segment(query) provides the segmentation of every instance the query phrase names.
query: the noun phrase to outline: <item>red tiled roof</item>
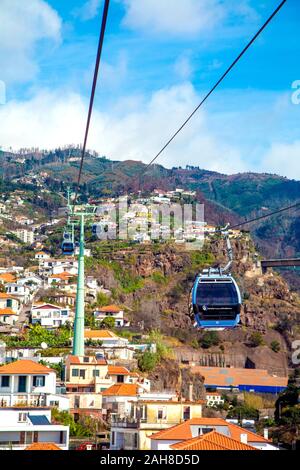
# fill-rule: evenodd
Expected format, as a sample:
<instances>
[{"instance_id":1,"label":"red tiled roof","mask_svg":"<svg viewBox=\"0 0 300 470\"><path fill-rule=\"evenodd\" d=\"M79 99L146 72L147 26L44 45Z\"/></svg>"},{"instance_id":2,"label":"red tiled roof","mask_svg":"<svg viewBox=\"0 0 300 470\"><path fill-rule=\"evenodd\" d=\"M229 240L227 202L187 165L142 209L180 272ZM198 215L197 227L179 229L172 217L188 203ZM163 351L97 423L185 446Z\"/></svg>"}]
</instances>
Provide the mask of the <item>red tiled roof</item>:
<instances>
[{"instance_id":1,"label":"red tiled roof","mask_svg":"<svg viewBox=\"0 0 300 470\"><path fill-rule=\"evenodd\" d=\"M213 431L204 435L188 440L175 444L171 445L171 449L177 450L196 451L226 450L233 451L240 451L259 450L248 444L245 444L239 441L232 438L219 433L215 431Z\"/></svg>"},{"instance_id":2,"label":"red tiled roof","mask_svg":"<svg viewBox=\"0 0 300 470\"><path fill-rule=\"evenodd\" d=\"M29 360L18 360L18 361L7 364L0 367L0 375L5 374L23 374L27 375L38 374L48 374L55 371L50 368L36 362Z\"/></svg>"},{"instance_id":3,"label":"red tiled roof","mask_svg":"<svg viewBox=\"0 0 300 470\"><path fill-rule=\"evenodd\" d=\"M123 384L116 384L110 387L101 394L104 396L136 396L138 393L138 385L136 384L127 384L121 383Z\"/></svg>"},{"instance_id":4,"label":"red tiled roof","mask_svg":"<svg viewBox=\"0 0 300 470\"><path fill-rule=\"evenodd\" d=\"M3 308L5 309L0 309L0 315L17 315L17 313L16 313L10 308Z\"/></svg>"},{"instance_id":5,"label":"red tiled roof","mask_svg":"<svg viewBox=\"0 0 300 470\"><path fill-rule=\"evenodd\" d=\"M0 280L4 281L6 283L11 283L15 282L16 278L14 274L10 273L1 273L0 276Z\"/></svg>"},{"instance_id":6,"label":"red tiled roof","mask_svg":"<svg viewBox=\"0 0 300 470\"><path fill-rule=\"evenodd\" d=\"M99 306L99 310L100 312L111 313L119 313L122 309L119 307L115 305L108 305L110 306L100 307Z\"/></svg>"},{"instance_id":7,"label":"red tiled roof","mask_svg":"<svg viewBox=\"0 0 300 470\"><path fill-rule=\"evenodd\" d=\"M149 438L156 440L175 440L181 441L189 439L193 439L192 438L191 426L207 426L213 428L219 427L220 426L227 427L230 433L230 437L238 441L240 440L240 434L247 434L249 443L254 442L263 442L265 443L270 442L261 436L238 426L228 422L223 419L219 418L195 418L184 422L167 429L160 431L154 434Z\"/></svg>"},{"instance_id":8,"label":"red tiled roof","mask_svg":"<svg viewBox=\"0 0 300 470\"><path fill-rule=\"evenodd\" d=\"M55 444L53 443L49 443L41 442L39 443L35 443L31 444L25 448L25 450L34 451L52 451L63 450Z\"/></svg>"},{"instance_id":9,"label":"red tiled roof","mask_svg":"<svg viewBox=\"0 0 300 470\"><path fill-rule=\"evenodd\" d=\"M125 367L113 366L109 365L108 368L108 374L111 375L131 375L129 371Z\"/></svg>"},{"instance_id":10,"label":"red tiled roof","mask_svg":"<svg viewBox=\"0 0 300 470\"><path fill-rule=\"evenodd\" d=\"M53 309L60 310L60 307L56 306L57 305L47 304L42 304L40 305L35 305L31 308L34 310L39 309L37 310L49 309Z\"/></svg>"},{"instance_id":11,"label":"red tiled roof","mask_svg":"<svg viewBox=\"0 0 300 470\"><path fill-rule=\"evenodd\" d=\"M70 365L80 365L78 364L85 365L106 365L107 363L105 359L103 358L96 359L95 357L90 356L90 362L85 362L83 361L83 357L73 356L73 355L68 356L68 357Z\"/></svg>"},{"instance_id":12,"label":"red tiled roof","mask_svg":"<svg viewBox=\"0 0 300 470\"><path fill-rule=\"evenodd\" d=\"M85 330L84 334L85 338L91 339L112 338L117 338L117 335L116 335L112 332L108 330Z\"/></svg>"}]
</instances>

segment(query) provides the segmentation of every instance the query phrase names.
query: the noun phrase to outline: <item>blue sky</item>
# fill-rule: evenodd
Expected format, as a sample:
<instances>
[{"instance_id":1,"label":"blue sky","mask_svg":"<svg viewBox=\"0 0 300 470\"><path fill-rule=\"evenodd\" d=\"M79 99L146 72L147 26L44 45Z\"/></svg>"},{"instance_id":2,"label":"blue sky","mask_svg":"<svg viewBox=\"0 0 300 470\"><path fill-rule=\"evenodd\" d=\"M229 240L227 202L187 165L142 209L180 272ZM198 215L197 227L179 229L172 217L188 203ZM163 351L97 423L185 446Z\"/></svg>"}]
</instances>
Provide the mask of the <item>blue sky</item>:
<instances>
[{"instance_id":1,"label":"blue sky","mask_svg":"<svg viewBox=\"0 0 300 470\"><path fill-rule=\"evenodd\" d=\"M149 161L217 79L258 28L276 7L280 0L133 0L111 0L101 71L89 143L89 147L112 158L123 159L131 158ZM0 79L6 84L6 103L0 106L0 146L14 148L37 146L46 148L82 142L88 100L97 45L103 0L1 0L0 20L3 27L0 31ZM192 164L226 173L245 171L271 172L298 179L300 175L300 145L299 128L300 106L292 103L292 83L300 79L298 22L300 7L299 0L288 0L280 13L209 101L159 161L167 166Z\"/></svg>"}]
</instances>

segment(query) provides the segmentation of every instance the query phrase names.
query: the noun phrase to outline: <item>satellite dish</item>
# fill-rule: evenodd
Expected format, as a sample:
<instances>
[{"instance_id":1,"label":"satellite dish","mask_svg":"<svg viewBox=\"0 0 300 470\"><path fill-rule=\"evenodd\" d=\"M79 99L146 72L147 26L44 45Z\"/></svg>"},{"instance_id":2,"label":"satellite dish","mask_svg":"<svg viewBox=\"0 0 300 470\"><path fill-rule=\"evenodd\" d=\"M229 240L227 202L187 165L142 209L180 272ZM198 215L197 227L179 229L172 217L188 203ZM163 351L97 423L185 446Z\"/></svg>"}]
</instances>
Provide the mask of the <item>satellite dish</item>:
<instances>
[{"instance_id":1,"label":"satellite dish","mask_svg":"<svg viewBox=\"0 0 300 470\"><path fill-rule=\"evenodd\" d=\"M43 342L41 344L41 348L44 349L44 350L48 348L48 347L47 343Z\"/></svg>"}]
</instances>

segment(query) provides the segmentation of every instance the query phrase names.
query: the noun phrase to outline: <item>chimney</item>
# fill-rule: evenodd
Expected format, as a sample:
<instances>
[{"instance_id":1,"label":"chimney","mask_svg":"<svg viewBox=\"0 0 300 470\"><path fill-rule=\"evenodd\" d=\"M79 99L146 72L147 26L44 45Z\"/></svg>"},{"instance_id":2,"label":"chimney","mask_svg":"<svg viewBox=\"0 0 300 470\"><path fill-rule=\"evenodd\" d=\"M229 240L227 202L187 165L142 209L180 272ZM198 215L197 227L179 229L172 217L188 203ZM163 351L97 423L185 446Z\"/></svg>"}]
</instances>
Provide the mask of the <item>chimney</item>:
<instances>
[{"instance_id":1,"label":"chimney","mask_svg":"<svg viewBox=\"0 0 300 470\"><path fill-rule=\"evenodd\" d=\"M264 439L268 440L269 438L269 432L268 428L265 428L264 431Z\"/></svg>"},{"instance_id":2,"label":"chimney","mask_svg":"<svg viewBox=\"0 0 300 470\"><path fill-rule=\"evenodd\" d=\"M191 401L192 403L193 399L193 385L191 382L189 385L189 401Z\"/></svg>"},{"instance_id":3,"label":"chimney","mask_svg":"<svg viewBox=\"0 0 300 470\"><path fill-rule=\"evenodd\" d=\"M248 435L245 433L244 433L240 435L240 439L241 443L246 444L248 444Z\"/></svg>"}]
</instances>

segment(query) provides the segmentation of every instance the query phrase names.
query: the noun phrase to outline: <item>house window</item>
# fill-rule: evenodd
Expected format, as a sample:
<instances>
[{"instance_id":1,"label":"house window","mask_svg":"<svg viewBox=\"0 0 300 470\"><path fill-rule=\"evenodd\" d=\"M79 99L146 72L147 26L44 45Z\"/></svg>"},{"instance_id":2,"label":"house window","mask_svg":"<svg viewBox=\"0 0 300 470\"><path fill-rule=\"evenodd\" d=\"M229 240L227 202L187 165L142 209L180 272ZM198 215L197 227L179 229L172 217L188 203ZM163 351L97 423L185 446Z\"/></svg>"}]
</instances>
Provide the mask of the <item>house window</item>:
<instances>
[{"instance_id":1,"label":"house window","mask_svg":"<svg viewBox=\"0 0 300 470\"><path fill-rule=\"evenodd\" d=\"M72 369L72 376L74 377L78 377L79 375L79 369Z\"/></svg>"},{"instance_id":2,"label":"house window","mask_svg":"<svg viewBox=\"0 0 300 470\"><path fill-rule=\"evenodd\" d=\"M1 386L2 388L9 387L10 383L10 376L2 376L1 379Z\"/></svg>"},{"instance_id":3,"label":"house window","mask_svg":"<svg viewBox=\"0 0 300 470\"><path fill-rule=\"evenodd\" d=\"M89 357L84 357L83 361L86 363L89 363Z\"/></svg>"},{"instance_id":4,"label":"house window","mask_svg":"<svg viewBox=\"0 0 300 470\"><path fill-rule=\"evenodd\" d=\"M213 431L214 429L215 428L211 428L207 427L208 428L199 428L198 433L199 431L199 435L204 435Z\"/></svg>"},{"instance_id":5,"label":"house window","mask_svg":"<svg viewBox=\"0 0 300 470\"><path fill-rule=\"evenodd\" d=\"M12 308L12 299L8 299L7 302L7 308Z\"/></svg>"},{"instance_id":6,"label":"house window","mask_svg":"<svg viewBox=\"0 0 300 470\"><path fill-rule=\"evenodd\" d=\"M93 370L93 377L99 377L100 375L100 371L98 370Z\"/></svg>"},{"instance_id":7,"label":"house window","mask_svg":"<svg viewBox=\"0 0 300 470\"><path fill-rule=\"evenodd\" d=\"M19 423L23 423L27 421L27 415L29 414L25 413L19 413L18 416L18 421Z\"/></svg>"},{"instance_id":8,"label":"house window","mask_svg":"<svg viewBox=\"0 0 300 470\"><path fill-rule=\"evenodd\" d=\"M166 420L167 418L167 409L164 405L163 407L159 407L158 409L157 416L158 420Z\"/></svg>"},{"instance_id":9,"label":"house window","mask_svg":"<svg viewBox=\"0 0 300 470\"><path fill-rule=\"evenodd\" d=\"M86 379L85 378L85 372L87 372L83 369L80 369L80 378Z\"/></svg>"},{"instance_id":10,"label":"house window","mask_svg":"<svg viewBox=\"0 0 300 470\"><path fill-rule=\"evenodd\" d=\"M34 376L33 379L33 386L36 387L44 387L45 385L45 376Z\"/></svg>"},{"instance_id":11,"label":"house window","mask_svg":"<svg viewBox=\"0 0 300 470\"><path fill-rule=\"evenodd\" d=\"M190 406L185 406L183 409L183 420L186 421L190 419L191 417L191 410Z\"/></svg>"},{"instance_id":12,"label":"house window","mask_svg":"<svg viewBox=\"0 0 300 470\"><path fill-rule=\"evenodd\" d=\"M59 401L50 401L50 407L59 407Z\"/></svg>"},{"instance_id":13,"label":"house window","mask_svg":"<svg viewBox=\"0 0 300 470\"><path fill-rule=\"evenodd\" d=\"M118 375L117 378L117 383L124 383L124 376L122 375Z\"/></svg>"}]
</instances>

